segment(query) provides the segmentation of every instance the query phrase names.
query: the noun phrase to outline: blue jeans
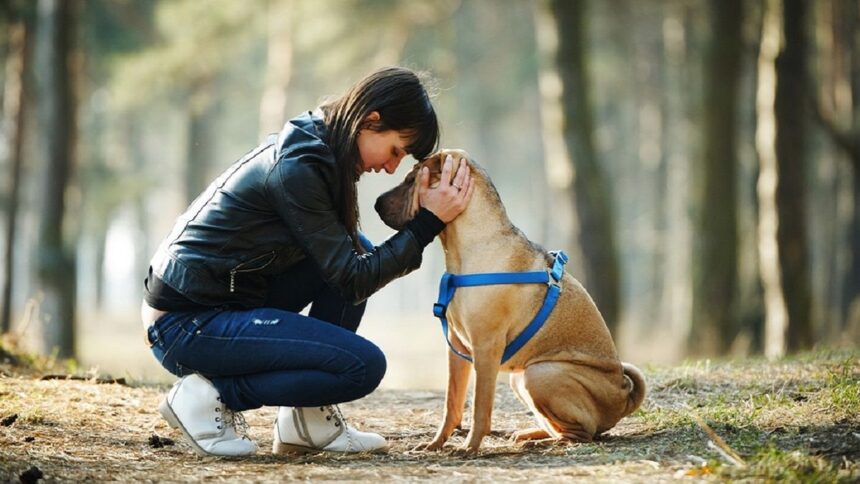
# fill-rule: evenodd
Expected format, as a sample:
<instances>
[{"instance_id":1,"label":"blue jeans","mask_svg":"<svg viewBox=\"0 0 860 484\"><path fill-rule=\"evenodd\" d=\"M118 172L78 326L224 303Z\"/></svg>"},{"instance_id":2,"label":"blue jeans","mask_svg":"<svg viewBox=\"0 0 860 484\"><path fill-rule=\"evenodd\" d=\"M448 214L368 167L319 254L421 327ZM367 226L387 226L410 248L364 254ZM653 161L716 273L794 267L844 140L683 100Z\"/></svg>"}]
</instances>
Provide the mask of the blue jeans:
<instances>
[{"instance_id":1,"label":"blue jeans","mask_svg":"<svg viewBox=\"0 0 860 484\"><path fill-rule=\"evenodd\" d=\"M153 353L163 367L179 377L196 372L211 380L228 408L239 411L268 406L319 406L355 400L369 394L378 386L386 370L386 359L378 347L355 333L367 304L352 305L324 282L314 264L307 259L272 280L264 307L246 310L214 309L205 311L171 312L163 316L149 328L148 337ZM297 314L310 303L309 317ZM365 239L361 241L366 247L371 244Z\"/></svg>"}]
</instances>

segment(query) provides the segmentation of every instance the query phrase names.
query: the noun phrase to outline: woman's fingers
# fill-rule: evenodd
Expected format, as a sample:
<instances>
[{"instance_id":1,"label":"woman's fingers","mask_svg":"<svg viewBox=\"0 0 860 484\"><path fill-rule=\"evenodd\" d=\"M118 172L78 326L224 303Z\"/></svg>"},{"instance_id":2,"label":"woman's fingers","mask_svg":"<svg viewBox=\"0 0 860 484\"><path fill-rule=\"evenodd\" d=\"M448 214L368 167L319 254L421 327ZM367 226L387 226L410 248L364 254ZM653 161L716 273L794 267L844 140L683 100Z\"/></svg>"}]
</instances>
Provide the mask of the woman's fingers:
<instances>
[{"instance_id":1,"label":"woman's fingers","mask_svg":"<svg viewBox=\"0 0 860 484\"><path fill-rule=\"evenodd\" d=\"M452 180L451 185L461 191L465 188L465 184L466 178L469 174L470 170L469 169L465 158L461 158L460 161L459 167L453 181Z\"/></svg>"},{"instance_id":2,"label":"woman's fingers","mask_svg":"<svg viewBox=\"0 0 860 484\"><path fill-rule=\"evenodd\" d=\"M470 168L465 158L461 158L457 172L452 174L453 168L453 159L452 155L447 155L440 175L440 183L434 188L429 187L429 171L424 166L419 174L418 201L420 206L424 207L432 212L441 220L446 223L451 221L465 209L471 197L474 185Z\"/></svg>"},{"instance_id":3,"label":"woman's fingers","mask_svg":"<svg viewBox=\"0 0 860 484\"><path fill-rule=\"evenodd\" d=\"M419 175L420 177L419 181L420 183L420 189L424 190L428 189L430 183L429 168L425 166L422 167Z\"/></svg>"},{"instance_id":4,"label":"woman's fingers","mask_svg":"<svg viewBox=\"0 0 860 484\"><path fill-rule=\"evenodd\" d=\"M451 182L451 174L453 163L453 159L451 155L447 155L442 167L441 174L441 178L440 183L441 187L446 187L450 186Z\"/></svg>"},{"instance_id":5,"label":"woman's fingers","mask_svg":"<svg viewBox=\"0 0 860 484\"><path fill-rule=\"evenodd\" d=\"M470 176L468 180L468 187L465 191L467 192L463 201L463 208L465 209L472 197L473 191L474 193L475 184Z\"/></svg>"},{"instance_id":6,"label":"woman's fingers","mask_svg":"<svg viewBox=\"0 0 860 484\"><path fill-rule=\"evenodd\" d=\"M454 183L456 183L461 196L462 197L466 195L466 192L471 182L471 171L467 163L466 159L461 159L460 168L458 171L457 178Z\"/></svg>"},{"instance_id":7,"label":"woman's fingers","mask_svg":"<svg viewBox=\"0 0 860 484\"><path fill-rule=\"evenodd\" d=\"M462 188L459 193L461 201L466 201L471 196L469 195L473 188L473 181L471 175L467 174L463 183Z\"/></svg>"}]
</instances>

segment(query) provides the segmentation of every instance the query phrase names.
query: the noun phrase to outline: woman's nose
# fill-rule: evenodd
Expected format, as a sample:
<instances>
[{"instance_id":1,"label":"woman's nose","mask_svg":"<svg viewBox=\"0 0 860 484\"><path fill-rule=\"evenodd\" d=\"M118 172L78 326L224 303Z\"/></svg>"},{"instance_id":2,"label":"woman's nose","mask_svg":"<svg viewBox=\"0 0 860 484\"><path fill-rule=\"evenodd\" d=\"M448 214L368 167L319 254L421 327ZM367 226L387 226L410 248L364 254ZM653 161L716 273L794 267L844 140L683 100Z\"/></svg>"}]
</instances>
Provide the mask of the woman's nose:
<instances>
[{"instance_id":1,"label":"woman's nose","mask_svg":"<svg viewBox=\"0 0 860 484\"><path fill-rule=\"evenodd\" d=\"M402 156L391 159L384 166L386 173L391 174L395 173L397 168L402 160Z\"/></svg>"}]
</instances>

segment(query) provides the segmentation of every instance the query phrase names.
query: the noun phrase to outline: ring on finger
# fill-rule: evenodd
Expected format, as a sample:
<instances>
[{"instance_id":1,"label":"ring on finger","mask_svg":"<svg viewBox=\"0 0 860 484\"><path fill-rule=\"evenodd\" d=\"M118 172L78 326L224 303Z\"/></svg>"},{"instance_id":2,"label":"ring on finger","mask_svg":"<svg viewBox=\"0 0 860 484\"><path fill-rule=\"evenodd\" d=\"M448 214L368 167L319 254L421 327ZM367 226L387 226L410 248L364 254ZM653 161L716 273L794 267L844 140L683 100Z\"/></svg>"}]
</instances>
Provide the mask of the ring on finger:
<instances>
[{"instance_id":1,"label":"ring on finger","mask_svg":"<svg viewBox=\"0 0 860 484\"><path fill-rule=\"evenodd\" d=\"M463 190L461 189L463 188L455 183L451 183L452 186L458 189L458 191Z\"/></svg>"}]
</instances>

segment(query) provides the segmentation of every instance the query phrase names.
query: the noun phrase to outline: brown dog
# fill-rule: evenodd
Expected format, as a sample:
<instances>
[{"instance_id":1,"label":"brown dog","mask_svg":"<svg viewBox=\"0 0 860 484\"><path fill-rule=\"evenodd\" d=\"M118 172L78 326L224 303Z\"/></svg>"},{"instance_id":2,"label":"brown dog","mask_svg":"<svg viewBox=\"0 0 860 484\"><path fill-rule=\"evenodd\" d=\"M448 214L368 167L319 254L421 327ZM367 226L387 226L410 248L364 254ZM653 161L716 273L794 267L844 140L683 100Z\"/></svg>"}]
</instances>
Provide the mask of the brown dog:
<instances>
[{"instance_id":1,"label":"brown dog","mask_svg":"<svg viewBox=\"0 0 860 484\"><path fill-rule=\"evenodd\" d=\"M613 341L601 314L581 284L568 273L564 273L561 283L562 291L554 310L538 333L504 364L499 364L505 347L528 325L540 308L547 292L547 284L524 284L465 287L457 291L447 310L452 346L473 357L476 380L473 398L473 424L464 446L465 451L475 452L491 429L491 418L497 374L500 370L511 373L510 384L519 399L532 410L540 427L514 433L516 441L549 438L591 441L594 436L611 428L622 418L637 409L645 397L645 383L641 373L635 366L619 361ZM456 274L545 270L552 265L552 257L543 249L530 241L510 222L496 190L485 171L473 161L469 161L475 192L466 210L447 226L439 236L445 252L447 272ZM378 198L376 208L383 221L392 228L399 229L418 212L418 173L422 166L430 167L431 185L439 184L443 159L450 154L455 159L454 174L461 159L468 159L468 154L459 150L446 150L417 163L402 183ZM462 420L471 363L448 351L449 376L443 422L433 440L423 447L429 450L440 449Z\"/></svg>"}]
</instances>

